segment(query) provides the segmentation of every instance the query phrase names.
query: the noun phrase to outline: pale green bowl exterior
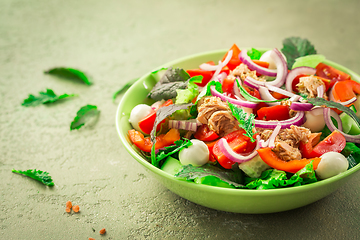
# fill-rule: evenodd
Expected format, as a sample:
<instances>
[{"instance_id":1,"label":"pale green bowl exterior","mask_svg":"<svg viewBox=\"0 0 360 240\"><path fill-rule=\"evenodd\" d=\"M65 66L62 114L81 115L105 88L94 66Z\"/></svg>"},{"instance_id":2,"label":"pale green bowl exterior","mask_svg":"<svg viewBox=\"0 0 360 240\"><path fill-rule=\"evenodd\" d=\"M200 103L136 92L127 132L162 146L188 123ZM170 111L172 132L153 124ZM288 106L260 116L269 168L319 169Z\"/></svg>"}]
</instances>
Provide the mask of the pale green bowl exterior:
<instances>
[{"instance_id":1,"label":"pale green bowl exterior","mask_svg":"<svg viewBox=\"0 0 360 240\"><path fill-rule=\"evenodd\" d=\"M153 166L139 154L138 150L132 145L128 137L128 130L132 128L128 120L131 111L133 107L147 100L146 96L156 81L149 73L138 80L124 95L119 104L116 116L116 124L118 133L121 141L129 153L144 167L150 171L155 178L167 188L176 194L190 201L209 208L229 212L255 214L279 212L298 208L309 204L321 199L330 194L347 182L360 168L360 164L345 172L329 179L320 181L312 184L297 187L269 190L254 190L232 189L216 187L179 180L163 171ZM226 53L226 49L194 55L176 60L159 67L159 68L172 66L186 69L197 68L202 63L212 60L216 62ZM360 77L350 70L333 62L327 61L327 63L336 67L352 75L353 79L359 81ZM263 52L267 49L261 49Z\"/></svg>"}]
</instances>

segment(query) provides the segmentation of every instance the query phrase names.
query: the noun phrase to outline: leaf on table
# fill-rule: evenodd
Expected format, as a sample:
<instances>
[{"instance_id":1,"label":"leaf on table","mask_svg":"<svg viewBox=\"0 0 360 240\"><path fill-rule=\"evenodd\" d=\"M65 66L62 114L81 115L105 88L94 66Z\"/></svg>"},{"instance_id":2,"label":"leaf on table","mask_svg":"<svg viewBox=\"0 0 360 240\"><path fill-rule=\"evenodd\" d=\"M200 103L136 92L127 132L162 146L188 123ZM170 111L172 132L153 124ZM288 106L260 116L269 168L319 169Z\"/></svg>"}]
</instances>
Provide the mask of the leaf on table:
<instances>
[{"instance_id":1,"label":"leaf on table","mask_svg":"<svg viewBox=\"0 0 360 240\"><path fill-rule=\"evenodd\" d=\"M25 171L17 170L13 169L12 172L20 174L25 175L38 181L39 181L48 186L54 186L53 180L52 179L48 172L43 171L34 169L29 169Z\"/></svg>"},{"instance_id":2,"label":"leaf on table","mask_svg":"<svg viewBox=\"0 0 360 240\"><path fill-rule=\"evenodd\" d=\"M55 68L53 68L46 71L44 73L56 76L63 78L66 78L71 80L75 80L79 81L79 80L87 85L91 85L92 83L87 75L83 72L79 70L71 68L59 67Z\"/></svg>"},{"instance_id":3,"label":"leaf on table","mask_svg":"<svg viewBox=\"0 0 360 240\"><path fill-rule=\"evenodd\" d=\"M305 56L313 54L317 54L317 52L314 47L310 42L308 39L303 39L299 37L290 37L283 40L283 47L280 51L286 56L287 64L289 70L293 68L292 67L294 63L296 58Z\"/></svg>"},{"instance_id":4,"label":"leaf on table","mask_svg":"<svg viewBox=\"0 0 360 240\"><path fill-rule=\"evenodd\" d=\"M22 106L28 107L29 106L36 106L42 104L46 104L53 103L66 98L77 96L76 94L63 94L59 96L55 94L53 90L49 89L47 89L46 92L39 92L39 96L35 96L31 94L30 94L28 98L23 101Z\"/></svg>"},{"instance_id":5,"label":"leaf on table","mask_svg":"<svg viewBox=\"0 0 360 240\"><path fill-rule=\"evenodd\" d=\"M97 108L97 106L91 105L87 105L80 108L81 109L77 112L77 116L74 119L70 126L70 130L78 129L82 127L83 125L88 124L95 122L95 121L99 115L100 111Z\"/></svg>"}]
</instances>

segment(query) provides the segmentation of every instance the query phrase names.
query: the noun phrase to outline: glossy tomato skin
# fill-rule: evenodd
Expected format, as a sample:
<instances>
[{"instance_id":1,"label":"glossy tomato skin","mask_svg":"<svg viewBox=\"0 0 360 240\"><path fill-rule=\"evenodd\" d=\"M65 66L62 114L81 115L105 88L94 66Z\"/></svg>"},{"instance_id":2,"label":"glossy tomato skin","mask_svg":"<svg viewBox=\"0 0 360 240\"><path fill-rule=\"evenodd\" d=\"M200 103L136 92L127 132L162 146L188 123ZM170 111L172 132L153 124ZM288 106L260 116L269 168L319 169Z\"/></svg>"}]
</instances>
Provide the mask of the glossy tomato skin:
<instances>
[{"instance_id":1,"label":"glossy tomato skin","mask_svg":"<svg viewBox=\"0 0 360 240\"><path fill-rule=\"evenodd\" d=\"M204 124L200 126L195 133L194 136L196 139L207 142L212 141L213 141L219 138L219 135L214 131L209 129L208 125L206 124Z\"/></svg>"},{"instance_id":2,"label":"glossy tomato skin","mask_svg":"<svg viewBox=\"0 0 360 240\"><path fill-rule=\"evenodd\" d=\"M331 80L329 88L330 87L331 87L336 83L334 82L340 81L347 80L351 79L350 75L339 70L333 67L323 63L319 63L316 67L316 75L321 77L324 78Z\"/></svg>"},{"instance_id":3,"label":"glossy tomato skin","mask_svg":"<svg viewBox=\"0 0 360 240\"><path fill-rule=\"evenodd\" d=\"M257 112L257 117L259 120L263 120L267 121L272 120L276 120L280 121L282 120L286 120L290 118L289 111L290 110L289 106L285 105L277 105L273 106L265 107L260 108Z\"/></svg>"}]
</instances>

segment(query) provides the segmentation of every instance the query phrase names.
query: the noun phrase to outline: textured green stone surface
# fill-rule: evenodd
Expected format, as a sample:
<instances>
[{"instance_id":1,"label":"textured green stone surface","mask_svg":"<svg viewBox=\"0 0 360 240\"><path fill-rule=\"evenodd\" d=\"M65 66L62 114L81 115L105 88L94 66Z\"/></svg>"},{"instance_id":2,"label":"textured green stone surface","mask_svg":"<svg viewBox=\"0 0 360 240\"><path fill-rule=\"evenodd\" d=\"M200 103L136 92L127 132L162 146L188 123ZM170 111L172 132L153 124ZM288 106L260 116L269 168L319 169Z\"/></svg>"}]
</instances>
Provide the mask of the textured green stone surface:
<instances>
[{"instance_id":1,"label":"textured green stone surface","mask_svg":"<svg viewBox=\"0 0 360 240\"><path fill-rule=\"evenodd\" d=\"M115 119L117 104L112 102L112 94L129 80L136 78L164 63L187 55L211 50L228 48L234 43L246 47L280 47L284 37L295 36L307 37L315 45L318 52L358 73L360 72L360 27L360 1L224 1L198 0L172 1L150 0L146 1L84 0L71 1L67 0L0 0L0 233L1 239L99 239L291 239L359 239L360 202L360 176L355 176L351 183L322 200L303 208L281 213L262 215L249 215L220 212L196 205L175 195L161 185L131 157L122 146L116 132ZM51 88L58 94L75 92L79 97L50 106L24 107L20 103L31 94ZM69 132L70 124L80 107L88 104L97 105L101 113L95 126ZM63 66L81 69L92 77L94 84L89 86L43 74L46 69ZM55 187L49 188L28 178L10 172L12 168L24 170L34 168L49 172L55 183ZM80 214L65 213L65 203L69 200L80 207ZM101 237L98 232L102 228L107 228L107 234Z\"/></svg>"}]
</instances>

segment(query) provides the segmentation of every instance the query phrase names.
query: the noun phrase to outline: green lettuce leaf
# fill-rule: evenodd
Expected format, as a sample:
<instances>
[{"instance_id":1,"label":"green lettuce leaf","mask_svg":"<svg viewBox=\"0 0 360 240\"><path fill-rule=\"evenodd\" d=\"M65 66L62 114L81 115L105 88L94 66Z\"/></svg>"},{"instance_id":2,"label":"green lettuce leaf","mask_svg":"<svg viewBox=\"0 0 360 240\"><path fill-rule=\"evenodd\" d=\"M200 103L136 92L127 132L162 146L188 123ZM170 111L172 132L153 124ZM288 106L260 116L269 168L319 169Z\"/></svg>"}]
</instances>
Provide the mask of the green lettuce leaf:
<instances>
[{"instance_id":1,"label":"green lettuce leaf","mask_svg":"<svg viewBox=\"0 0 360 240\"><path fill-rule=\"evenodd\" d=\"M262 54L261 53L261 52L254 48L250 48L252 49L248 50L248 52L247 52L249 57L250 57L251 60L259 60Z\"/></svg>"},{"instance_id":2,"label":"green lettuce leaf","mask_svg":"<svg viewBox=\"0 0 360 240\"><path fill-rule=\"evenodd\" d=\"M92 83L87 75L83 72L79 70L71 68L59 67L55 68L53 68L46 71L44 73L56 76L63 78L66 78L72 80L80 81L86 84L87 85L91 85Z\"/></svg>"},{"instance_id":3,"label":"green lettuce leaf","mask_svg":"<svg viewBox=\"0 0 360 240\"><path fill-rule=\"evenodd\" d=\"M78 95L74 94L63 94L59 96L55 94L53 90L49 89L47 89L46 92L39 92L39 96L35 96L30 94L28 98L23 101L22 106L28 107L31 106L36 106L42 104L47 104L56 102L63 99L73 97Z\"/></svg>"}]
</instances>

